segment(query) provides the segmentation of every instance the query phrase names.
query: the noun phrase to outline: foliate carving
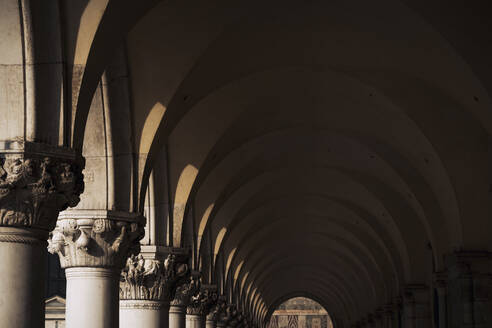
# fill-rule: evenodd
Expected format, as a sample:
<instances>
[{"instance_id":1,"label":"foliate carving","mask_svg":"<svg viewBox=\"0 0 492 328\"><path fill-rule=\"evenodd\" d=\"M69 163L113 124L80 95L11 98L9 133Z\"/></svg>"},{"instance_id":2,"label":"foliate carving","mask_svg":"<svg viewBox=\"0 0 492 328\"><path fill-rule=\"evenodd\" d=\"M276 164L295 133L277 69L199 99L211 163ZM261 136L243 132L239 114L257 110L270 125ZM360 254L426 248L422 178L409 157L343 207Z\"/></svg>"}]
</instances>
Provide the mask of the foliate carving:
<instances>
[{"instance_id":1,"label":"foliate carving","mask_svg":"<svg viewBox=\"0 0 492 328\"><path fill-rule=\"evenodd\" d=\"M175 295L171 303L172 306L176 306L187 307L190 302L192 297L197 295L200 290L200 280L199 276L193 275L189 275L179 282L176 290Z\"/></svg>"},{"instance_id":2,"label":"foliate carving","mask_svg":"<svg viewBox=\"0 0 492 328\"><path fill-rule=\"evenodd\" d=\"M122 270L120 282L120 300L147 300L160 301L169 303L174 296L177 283L184 277L188 275L188 264L177 262L175 254L170 254L164 262L153 259L145 259L140 253L138 256L132 255L127 259L125 268Z\"/></svg>"},{"instance_id":3,"label":"foliate carving","mask_svg":"<svg viewBox=\"0 0 492 328\"><path fill-rule=\"evenodd\" d=\"M223 325L230 326L231 324L235 319L238 314L238 312L235 305L231 304L233 305L230 305L226 306L225 310L222 312L219 318L219 320Z\"/></svg>"},{"instance_id":4,"label":"foliate carving","mask_svg":"<svg viewBox=\"0 0 492 328\"><path fill-rule=\"evenodd\" d=\"M144 218L140 216L136 216L131 220L118 220L114 218L78 219L63 218L58 220L55 230L50 235L48 249L50 253L59 255L62 268L77 267L111 267L119 270L122 268L126 258L131 254L139 253L139 240L143 237L144 233L143 227L144 223Z\"/></svg>"},{"instance_id":5,"label":"foliate carving","mask_svg":"<svg viewBox=\"0 0 492 328\"><path fill-rule=\"evenodd\" d=\"M230 327L239 327L239 325L242 321L244 317L243 316L241 312L236 309L236 310L233 314L227 325Z\"/></svg>"},{"instance_id":6,"label":"foliate carving","mask_svg":"<svg viewBox=\"0 0 492 328\"><path fill-rule=\"evenodd\" d=\"M218 297L217 292L210 289L202 289L196 296L192 296L190 303L187 308L187 314L194 315L198 315L205 316L209 314L209 313L217 302Z\"/></svg>"},{"instance_id":7,"label":"foliate carving","mask_svg":"<svg viewBox=\"0 0 492 328\"><path fill-rule=\"evenodd\" d=\"M224 297L223 296L219 296L216 303L215 304L210 310L208 315L207 316L207 320L216 321L220 319L224 316L225 316L226 312L227 305Z\"/></svg>"},{"instance_id":8,"label":"foliate carving","mask_svg":"<svg viewBox=\"0 0 492 328\"><path fill-rule=\"evenodd\" d=\"M79 196L84 191L84 185L82 172L83 166L83 160L78 163L73 160L52 157L36 158L29 158L21 154L2 154L0 160L0 226L23 227L35 228L49 231L53 229L59 212L67 208L76 206L80 200Z\"/></svg>"}]
</instances>

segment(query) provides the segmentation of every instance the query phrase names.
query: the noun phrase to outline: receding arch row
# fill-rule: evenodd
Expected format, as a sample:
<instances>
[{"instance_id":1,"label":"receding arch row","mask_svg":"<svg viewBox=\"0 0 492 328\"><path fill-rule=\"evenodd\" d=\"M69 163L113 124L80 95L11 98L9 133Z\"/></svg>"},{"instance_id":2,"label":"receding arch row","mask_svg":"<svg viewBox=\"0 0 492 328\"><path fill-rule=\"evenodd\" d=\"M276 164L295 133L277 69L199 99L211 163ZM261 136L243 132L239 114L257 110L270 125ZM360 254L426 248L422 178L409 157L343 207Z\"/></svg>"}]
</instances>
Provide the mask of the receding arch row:
<instances>
[{"instance_id":1,"label":"receding arch row","mask_svg":"<svg viewBox=\"0 0 492 328\"><path fill-rule=\"evenodd\" d=\"M333 131L339 131L339 133L344 134L350 133L349 135L356 137L360 140L369 140L374 138L369 135L361 133L354 133L353 130L357 128L353 126L351 119L350 121L351 123L346 122L344 125L351 126L352 133L349 129L345 131L339 127L343 125L343 124L336 128L332 128ZM241 129L243 130L245 129L238 126L232 126L229 130L231 135L225 134L222 136L222 140L226 140L230 143L232 139L236 145L237 143L237 137L234 137L234 134L238 135L237 134ZM219 154L227 154L231 151L220 152L218 153L215 149L223 148L226 146L218 144L214 148L209 150L209 156L214 157L214 161L211 162L211 164L216 163L223 155ZM440 183L442 186L439 187L440 190L449 190L452 195L454 192L450 185L449 180L443 177L443 179ZM261 133L261 131L255 131L262 128L260 126L271 123L273 122L265 122L255 123L251 125L246 125L253 129L250 133L258 134L256 133ZM422 165L423 161L422 157L420 154L418 158L414 158L411 162L416 163L420 166L416 171L421 172L424 166ZM279 118L279 122L274 122L277 126L280 124L293 124L288 122L294 120L294 116L290 118L286 119ZM206 177L208 173L206 172L211 169L206 167L208 166L205 163L202 168L197 166L202 174ZM460 239L459 234L460 229L454 228L448 230L455 235L458 230L458 235L452 240ZM388 142L384 139L392 140L389 136L374 139L379 141L379 143L384 142ZM405 147L408 149L412 149L412 152L415 152L415 145L412 141L412 145L409 144ZM410 157L415 157L415 154L406 153L399 156L406 158ZM434 150L432 148L424 150L423 149L423 153L427 153L434 154ZM269 126L267 131L274 131L279 128ZM245 113L245 118L237 121L244 123L245 120L248 121ZM421 175L419 173L415 174L413 173L408 176L413 177ZM442 193L438 193L435 197L437 198L442 197ZM377 130L382 130L386 129L382 126L377 128ZM408 170L404 169L400 169L399 171L404 173ZM255 111L251 112L248 112L247 115L253 115ZM393 147L393 149L398 149L399 153L402 150L397 147ZM446 219L450 220L455 220L452 216ZM411 177L403 180L405 181L412 180ZM192 188L199 188L198 183ZM403 131L406 129L402 127L398 130ZM311 123L306 126L315 127ZM193 189L191 190L190 195L191 197L193 193ZM422 199L424 199L427 197L423 197L416 195ZM181 149L186 149L189 147L181 147ZM391 160L390 162L397 162L397 160ZM439 211L434 211L434 214L439 213ZM441 172L446 172L446 170L442 169ZM452 223L455 225L459 225L459 223ZM439 158L439 155L435 155L436 158ZM184 180L179 183L186 183ZM449 187L444 187L447 183ZM432 189L437 189L434 185ZM428 167L423 170L429 170ZM429 179L425 177L424 181ZM395 129L399 129L396 126L395 124ZM441 215L437 215L436 217L443 216ZM362 117L360 121L364 121ZM194 183L191 181L187 183ZM317 123L320 124L321 120ZM345 118L349 120L349 117ZM328 126L326 129L330 129ZM283 108L285 106L280 106ZM369 109L364 109L367 111ZM251 121L250 117L249 121Z\"/></svg>"},{"instance_id":2,"label":"receding arch row","mask_svg":"<svg viewBox=\"0 0 492 328\"><path fill-rule=\"evenodd\" d=\"M444 245L442 246L446 248L444 249L448 249L450 247L448 246L444 246ZM230 194L230 191L228 191L227 194ZM439 223L438 226L441 226ZM431 217L435 217L437 216L433 216ZM439 222L438 220L435 224L438 222ZM435 213L435 212L436 211L432 212ZM211 215L207 216L210 217L210 216ZM243 174L245 173L240 173Z\"/></svg>"},{"instance_id":3,"label":"receding arch row","mask_svg":"<svg viewBox=\"0 0 492 328\"><path fill-rule=\"evenodd\" d=\"M260 190L255 196L257 201L249 201L249 207L253 206L253 209L261 205L261 203L268 203L269 199L275 196L275 191L285 191L285 188L289 185L280 184L282 185L271 187L265 190ZM282 192L278 197L277 206L282 206L282 201L287 202L290 204L294 202L305 201L309 200L309 196L308 198L303 197L303 191L293 192L288 191L286 192ZM321 190L316 189L311 191L305 191L309 194L318 194L320 198L318 202L337 202L334 199L339 193L331 194L326 194L326 190L321 189ZM233 216L227 225L232 224L229 228L229 233L236 231L231 229L238 223L234 223L234 220L237 221L245 220L245 223L249 222L246 218L249 211L248 207L246 204L242 215ZM347 215L353 219L351 220L358 220L364 222L365 218L360 218L349 209L345 209L348 211ZM402 232L407 248L416 241L412 241L409 235ZM366 222L370 226L377 228L377 220ZM306 203L306 205L311 204L315 208L316 200L315 202L311 201L311 203ZM386 245L387 249L391 249L393 245ZM320 205L318 205L318 210L322 211ZM274 195L263 198L266 195ZM291 184L291 186L298 187L294 184ZM328 179L326 183L330 183ZM291 196L295 194L295 198ZM237 240L238 236L233 240ZM319 181L320 176L317 176ZM379 231L384 231L379 228ZM400 256L404 256L403 254L398 255ZM241 207L237 210L240 211ZM223 227L225 224L221 224ZM399 261L397 258L395 261ZM327 209L325 205L325 210Z\"/></svg>"}]
</instances>

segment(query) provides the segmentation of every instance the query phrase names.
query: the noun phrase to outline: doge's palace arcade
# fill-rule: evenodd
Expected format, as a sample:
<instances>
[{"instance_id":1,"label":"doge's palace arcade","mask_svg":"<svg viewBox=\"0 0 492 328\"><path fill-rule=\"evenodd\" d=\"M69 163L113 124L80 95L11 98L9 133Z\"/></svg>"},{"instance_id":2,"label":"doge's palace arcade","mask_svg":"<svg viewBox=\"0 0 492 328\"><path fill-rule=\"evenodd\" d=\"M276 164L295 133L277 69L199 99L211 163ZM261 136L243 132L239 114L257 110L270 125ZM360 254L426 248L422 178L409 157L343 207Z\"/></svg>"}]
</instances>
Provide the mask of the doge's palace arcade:
<instances>
[{"instance_id":1,"label":"doge's palace arcade","mask_svg":"<svg viewBox=\"0 0 492 328\"><path fill-rule=\"evenodd\" d=\"M265 328L269 327L400 328L492 328L492 73L491 12L487 0L308 0L209 0L0 0L0 328ZM312 300L324 311L319 318L307 312L296 317L281 305L300 296Z\"/></svg>"}]
</instances>

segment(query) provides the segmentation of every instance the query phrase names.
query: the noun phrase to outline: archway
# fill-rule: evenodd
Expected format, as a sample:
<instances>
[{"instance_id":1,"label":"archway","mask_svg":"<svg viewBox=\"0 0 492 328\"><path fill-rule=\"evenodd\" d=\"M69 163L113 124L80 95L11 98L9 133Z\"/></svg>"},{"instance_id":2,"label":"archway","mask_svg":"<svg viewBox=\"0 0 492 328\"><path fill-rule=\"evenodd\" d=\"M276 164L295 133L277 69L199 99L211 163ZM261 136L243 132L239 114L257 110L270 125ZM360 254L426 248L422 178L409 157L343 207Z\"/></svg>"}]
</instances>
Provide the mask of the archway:
<instances>
[{"instance_id":1,"label":"archway","mask_svg":"<svg viewBox=\"0 0 492 328\"><path fill-rule=\"evenodd\" d=\"M275 309L270 318L268 324L268 328L333 328L334 326L331 317L325 308L318 302L310 298L298 296L300 297L292 297L284 301Z\"/></svg>"}]
</instances>

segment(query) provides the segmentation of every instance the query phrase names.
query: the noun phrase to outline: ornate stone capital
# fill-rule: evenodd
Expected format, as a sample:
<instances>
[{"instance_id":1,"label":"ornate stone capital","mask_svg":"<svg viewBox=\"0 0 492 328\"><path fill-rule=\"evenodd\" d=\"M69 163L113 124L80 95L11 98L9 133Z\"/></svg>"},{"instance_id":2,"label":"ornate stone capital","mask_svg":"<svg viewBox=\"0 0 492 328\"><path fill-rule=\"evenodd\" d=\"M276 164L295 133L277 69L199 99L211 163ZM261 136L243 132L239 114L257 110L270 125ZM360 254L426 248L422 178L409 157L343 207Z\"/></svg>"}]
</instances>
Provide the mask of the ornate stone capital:
<instances>
[{"instance_id":1,"label":"ornate stone capital","mask_svg":"<svg viewBox=\"0 0 492 328\"><path fill-rule=\"evenodd\" d=\"M201 290L197 295L192 297L190 303L187 308L187 314L194 315L207 316L214 306L216 305L218 297L216 287L208 285L209 286L202 286Z\"/></svg>"},{"instance_id":2,"label":"ornate stone capital","mask_svg":"<svg viewBox=\"0 0 492 328\"><path fill-rule=\"evenodd\" d=\"M200 281L200 274L197 272L193 272L179 282L173 299L171 302L172 307L173 306L186 307L190 304L192 297L197 295L199 293L201 284Z\"/></svg>"},{"instance_id":3,"label":"ornate stone capital","mask_svg":"<svg viewBox=\"0 0 492 328\"><path fill-rule=\"evenodd\" d=\"M139 253L139 240L143 237L145 220L142 216L137 214L106 211L96 211L74 210L61 213L57 222L55 230L50 234L48 252L59 255L62 268L79 267L106 267L121 270L127 257L131 254Z\"/></svg>"},{"instance_id":4,"label":"ornate stone capital","mask_svg":"<svg viewBox=\"0 0 492 328\"><path fill-rule=\"evenodd\" d=\"M214 321L218 321L226 312L227 304L224 296L218 296L215 304L210 310L206 318L207 320Z\"/></svg>"},{"instance_id":5,"label":"ornate stone capital","mask_svg":"<svg viewBox=\"0 0 492 328\"><path fill-rule=\"evenodd\" d=\"M75 152L71 149L42 144L23 142L0 142L0 226L15 227L24 227L50 231L54 228L59 212L67 208L76 206L84 189L82 170L84 166L84 161L82 157L77 157Z\"/></svg>"},{"instance_id":6,"label":"ornate stone capital","mask_svg":"<svg viewBox=\"0 0 492 328\"><path fill-rule=\"evenodd\" d=\"M227 306L225 310L222 314L219 320L223 323L228 327L235 327L236 322L236 318L238 315L238 311L235 305L233 304Z\"/></svg>"},{"instance_id":7,"label":"ornate stone capital","mask_svg":"<svg viewBox=\"0 0 492 328\"><path fill-rule=\"evenodd\" d=\"M155 259L147 259L141 254L137 255L132 255L127 259L125 268L122 270L120 282L120 300L140 300L159 301L168 304L173 299L178 282L188 275L189 270L187 264L175 254L168 254L166 260L162 261Z\"/></svg>"}]
</instances>

